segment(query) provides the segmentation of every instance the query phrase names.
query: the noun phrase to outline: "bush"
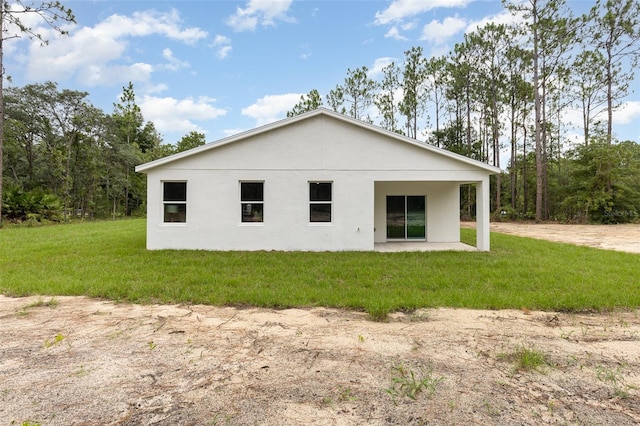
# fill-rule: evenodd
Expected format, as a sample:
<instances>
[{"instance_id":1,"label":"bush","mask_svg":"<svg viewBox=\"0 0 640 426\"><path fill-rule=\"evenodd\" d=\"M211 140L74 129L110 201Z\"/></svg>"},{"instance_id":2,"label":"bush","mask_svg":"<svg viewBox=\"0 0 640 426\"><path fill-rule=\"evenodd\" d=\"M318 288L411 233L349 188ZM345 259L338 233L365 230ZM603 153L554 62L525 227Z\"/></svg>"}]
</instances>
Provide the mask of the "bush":
<instances>
[{"instance_id":1,"label":"bush","mask_svg":"<svg viewBox=\"0 0 640 426\"><path fill-rule=\"evenodd\" d=\"M35 189L30 191L25 191L19 188L11 188L4 191L2 203L2 213L9 221L18 222L32 222L55 221L60 221L60 216L63 208L61 200L55 194L49 193L39 189Z\"/></svg>"}]
</instances>

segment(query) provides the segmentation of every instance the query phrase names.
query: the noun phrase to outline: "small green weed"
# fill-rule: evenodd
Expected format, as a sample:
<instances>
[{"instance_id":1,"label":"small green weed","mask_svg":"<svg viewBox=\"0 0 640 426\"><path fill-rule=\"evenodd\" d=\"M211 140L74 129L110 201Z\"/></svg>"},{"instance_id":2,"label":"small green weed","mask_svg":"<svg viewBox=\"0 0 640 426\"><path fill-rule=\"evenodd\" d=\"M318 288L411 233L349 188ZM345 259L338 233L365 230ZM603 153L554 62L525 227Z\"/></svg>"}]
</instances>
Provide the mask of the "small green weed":
<instances>
[{"instance_id":1,"label":"small green weed","mask_svg":"<svg viewBox=\"0 0 640 426\"><path fill-rule=\"evenodd\" d=\"M358 398L354 395L350 387L342 388L344 387L339 387L338 390L338 401L343 402L356 401Z\"/></svg>"},{"instance_id":2,"label":"small green weed","mask_svg":"<svg viewBox=\"0 0 640 426\"><path fill-rule=\"evenodd\" d=\"M29 310L33 308L44 307L55 308L59 305L59 301L55 297L51 297L49 300L45 300L42 296L39 296L37 300L33 302L22 307L17 313L18 316L25 316L29 314Z\"/></svg>"},{"instance_id":3,"label":"small green weed","mask_svg":"<svg viewBox=\"0 0 640 426\"><path fill-rule=\"evenodd\" d=\"M152 341L149 341L148 344L149 349L152 350L156 349L157 345Z\"/></svg>"},{"instance_id":4,"label":"small green weed","mask_svg":"<svg viewBox=\"0 0 640 426\"><path fill-rule=\"evenodd\" d=\"M614 390L614 395L622 399L626 399L629 398L629 394L628 390L629 386L626 384L623 376L620 367L614 369L606 366L598 365L596 368L597 378L601 381L612 386Z\"/></svg>"},{"instance_id":5,"label":"small green weed","mask_svg":"<svg viewBox=\"0 0 640 426\"><path fill-rule=\"evenodd\" d=\"M418 375L411 369L406 367L403 363L392 368L398 374L392 378L392 384L390 388L383 389L390 395L395 405L397 402L397 396L406 397L415 400L419 393L424 392L430 396L435 393L437 385L445 378L433 376L433 369L430 365L424 368L421 368Z\"/></svg>"},{"instance_id":6,"label":"small green weed","mask_svg":"<svg viewBox=\"0 0 640 426\"><path fill-rule=\"evenodd\" d=\"M550 365L544 353L533 347L528 347L523 345L517 347L513 352L500 354L497 357L502 360L514 363L514 371L532 371L537 370L546 365Z\"/></svg>"},{"instance_id":7,"label":"small green weed","mask_svg":"<svg viewBox=\"0 0 640 426\"><path fill-rule=\"evenodd\" d=\"M59 301L56 297L52 297L48 300L45 301L43 297L40 296L36 301L26 306L26 308L43 307L55 308L59 305Z\"/></svg>"},{"instance_id":8,"label":"small green weed","mask_svg":"<svg viewBox=\"0 0 640 426\"><path fill-rule=\"evenodd\" d=\"M89 374L89 373L82 364L76 372L75 371L75 376L78 377L83 377Z\"/></svg>"},{"instance_id":9,"label":"small green weed","mask_svg":"<svg viewBox=\"0 0 640 426\"><path fill-rule=\"evenodd\" d=\"M354 395L350 387L345 387L339 386L337 390L337 395L334 400L334 398L328 396L322 399L325 404L331 405L337 402L350 402L357 401L358 397Z\"/></svg>"},{"instance_id":10,"label":"small green weed","mask_svg":"<svg viewBox=\"0 0 640 426\"><path fill-rule=\"evenodd\" d=\"M58 333L51 342L49 339L45 339L44 346L45 348L49 348L58 344L62 342L65 338L65 336L59 333Z\"/></svg>"}]
</instances>

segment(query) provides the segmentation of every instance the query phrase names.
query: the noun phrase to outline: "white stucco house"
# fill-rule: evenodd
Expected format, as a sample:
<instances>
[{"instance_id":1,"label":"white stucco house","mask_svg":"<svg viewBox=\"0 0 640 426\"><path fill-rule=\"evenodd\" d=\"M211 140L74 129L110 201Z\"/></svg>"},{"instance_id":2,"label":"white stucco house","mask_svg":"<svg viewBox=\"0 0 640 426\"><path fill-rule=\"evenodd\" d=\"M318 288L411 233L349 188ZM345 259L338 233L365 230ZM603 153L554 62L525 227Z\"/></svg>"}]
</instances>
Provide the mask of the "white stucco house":
<instances>
[{"instance_id":1,"label":"white stucco house","mask_svg":"<svg viewBox=\"0 0 640 426\"><path fill-rule=\"evenodd\" d=\"M460 184L476 185L477 250L490 250L489 223L489 176L500 172L497 168L403 136L323 108L312 111L135 167L136 171L146 173L148 181L147 249L164 249L326 251L371 251L389 242L460 243Z\"/></svg>"}]
</instances>

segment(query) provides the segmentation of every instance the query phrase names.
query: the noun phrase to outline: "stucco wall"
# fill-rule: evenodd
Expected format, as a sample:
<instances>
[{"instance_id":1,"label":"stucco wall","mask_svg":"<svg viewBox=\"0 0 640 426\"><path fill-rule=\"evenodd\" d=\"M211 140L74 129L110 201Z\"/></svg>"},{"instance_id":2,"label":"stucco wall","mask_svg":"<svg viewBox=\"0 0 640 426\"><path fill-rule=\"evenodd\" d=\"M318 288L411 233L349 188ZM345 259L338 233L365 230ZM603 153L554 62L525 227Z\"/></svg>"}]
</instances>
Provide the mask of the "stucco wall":
<instances>
[{"instance_id":1,"label":"stucco wall","mask_svg":"<svg viewBox=\"0 0 640 426\"><path fill-rule=\"evenodd\" d=\"M386 195L427 195L427 242L459 242L459 183L486 179L487 172L462 161L429 151L419 146L324 115L319 115L278 128L248 134L232 142L202 148L194 154L147 169L148 179L147 248L152 249L265 250L372 250L375 242L385 241ZM162 181L187 181L187 223L163 224ZM333 181L333 219L331 224L309 223L309 181ZM264 181L264 222L247 224L241 222L240 181Z\"/></svg>"},{"instance_id":2,"label":"stucco wall","mask_svg":"<svg viewBox=\"0 0 640 426\"><path fill-rule=\"evenodd\" d=\"M187 223L173 224L162 224L162 180L149 177L148 239L147 244L149 249L180 248L218 250L371 250L373 246L373 183L362 176L351 173L330 173L319 171L188 171L168 173L162 177L166 180L187 180ZM264 181L264 223L241 223L240 181ZM309 223L309 181L333 181L332 223Z\"/></svg>"}]
</instances>

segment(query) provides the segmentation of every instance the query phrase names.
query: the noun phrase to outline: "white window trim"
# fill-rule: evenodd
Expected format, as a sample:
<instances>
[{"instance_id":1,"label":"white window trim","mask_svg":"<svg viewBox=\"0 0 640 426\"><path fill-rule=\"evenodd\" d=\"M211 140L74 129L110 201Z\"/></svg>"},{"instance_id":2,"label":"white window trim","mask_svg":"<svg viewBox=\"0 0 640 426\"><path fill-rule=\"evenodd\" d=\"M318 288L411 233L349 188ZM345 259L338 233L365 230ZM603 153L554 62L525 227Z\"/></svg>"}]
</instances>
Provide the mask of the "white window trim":
<instances>
[{"instance_id":1,"label":"white window trim","mask_svg":"<svg viewBox=\"0 0 640 426\"><path fill-rule=\"evenodd\" d=\"M264 192L265 186L265 180L239 180L238 187L238 197L241 209L243 208L243 204L249 204L249 202L243 202L242 197L242 183L263 183L263 200L260 202L251 201L250 204L261 204L263 207L263 214L262 221L258 222L244 222L242 219L242 212L240 215L239 226L258 227L264 226L265 224L264 210L265 200L264 202L265 196Z\"/></svg>"},{"instance_id":2,"label":"white window trim","mask_svg":"<svg viewBox=\"0 0 640 426\"><path fill-rule=\"evenodd\" d=\"M307 183L307 218L308 226L314 227L319 226L332 226L334 223L334 211L333 207L334 193L334 182L330 180L309 180ZM310 185L317 183L327 183L331 184L331 201L310 201ZM330 205L331 209L331 220L328 222L313 222L310 220L311 210L311 204L326 204Z\"/></svg>"},{"instance_id":3,"label":"white window trim","mask_svg":"<svg viewBox=\"0 0 640 426\"><path fill-rule=\"evenodd\" d=\"M165 215L165 204L175 204L188 205L188 192L186 196L187 200L183 201L164 201L164 183L186 183L188 188L187 180L161 180L160 193L161 202L160 207L160 216L161 220L160 222L161 226L171 226L169 227L178 226L186 226L188 222L188 213L185 213L185 222L165 222L164 213Z\"/></svg>"}]
</instances>

